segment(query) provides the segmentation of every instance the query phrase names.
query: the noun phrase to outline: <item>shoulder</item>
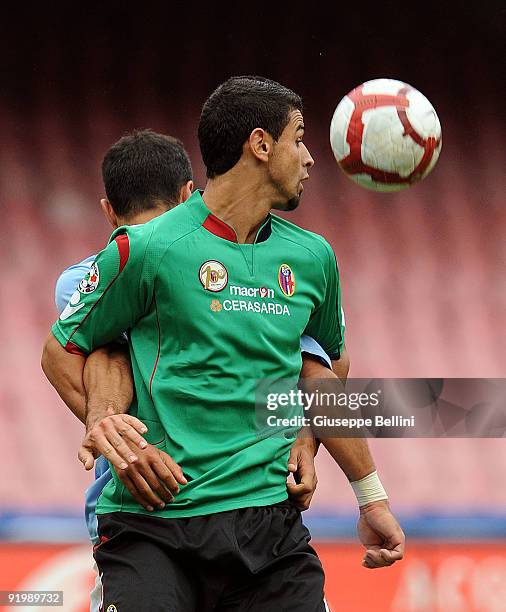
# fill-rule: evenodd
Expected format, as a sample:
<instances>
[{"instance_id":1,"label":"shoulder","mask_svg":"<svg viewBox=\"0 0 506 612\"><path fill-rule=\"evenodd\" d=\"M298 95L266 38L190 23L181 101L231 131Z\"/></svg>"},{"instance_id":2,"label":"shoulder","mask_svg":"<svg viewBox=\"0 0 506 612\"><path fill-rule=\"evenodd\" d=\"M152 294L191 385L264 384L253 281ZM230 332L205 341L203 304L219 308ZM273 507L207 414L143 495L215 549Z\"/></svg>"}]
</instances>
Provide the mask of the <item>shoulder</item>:
<instances>
[{"instance_id":1,"label":"shoulder","mask_svg":"<svg viewBox=\"0 0 506 612\"><path fill-rule=\"evenodd\" d=\"M70 266L63 272L61 276L68 274L75 273L73 272L79 273L83 271L87 272L96 258L96 254L93 254L79 262Z\"/></svg>"},{"instance_id":2,"label":"shoulder","mask_svg":"<svg viewBox=\"0 0 506 612\"><path fill-rule=\"evenodd\" d=\"M76 264L70 266L60 274L57 280L55 288L55 300L58 310L61 311L65 308L72 294L77 288L80 282L89 271L97 255L94 254Z\"/></svg>"},{"instance_id":3,"label":"shoulder","mask_svg":"<svg viewBox=\"0 0 506 612\"><path fill-rule=\"evenodd\" d=\"M123 226L116 229L111 236L110 241L117 241L120 236L126 236L129 244L135 249L145 251L149 246L149 252L153 253L165 251L169 247L175 242L187 234L193 231L199 227L185 202L143 224L137 225Z\"/></svg>"},{"instance_id":4,"label":"shoulder","mask_svg":"<svg viewBox=\"0 0 506 612\"><path fill-rule=\"evenodd\" d=\"M272 217L272 229L280 239L283 239L295 244L304 249L312 256L317 259L324 265L328 265L330 259L334 259L333 249L324 237L316 233L303 228L274 214Z\"/></svg>"}]
</instances>

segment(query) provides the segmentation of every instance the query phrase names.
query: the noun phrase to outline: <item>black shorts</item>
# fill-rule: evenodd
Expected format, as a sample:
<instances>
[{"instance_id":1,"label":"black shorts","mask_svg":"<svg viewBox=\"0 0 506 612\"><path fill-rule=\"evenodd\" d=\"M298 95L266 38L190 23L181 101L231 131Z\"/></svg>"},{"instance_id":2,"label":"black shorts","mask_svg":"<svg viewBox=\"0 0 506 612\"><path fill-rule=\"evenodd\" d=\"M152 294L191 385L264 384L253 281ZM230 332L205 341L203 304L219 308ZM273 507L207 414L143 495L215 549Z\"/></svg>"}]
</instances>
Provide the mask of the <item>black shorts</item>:
<instances>
[{"instance_id":1,"label":"black shorts","mask_svg":"<svg viewBox=\"0 0 506 612\"><path fill-rule=\"evenodd\" d=\"M322 567L316 553L309 544L310 534L302 522L300 513L289 501L269 506L246 508L204 516L171 519L121 512L98 515L100 544L93 550L103 585L102 611L107 612L232 612L323 612L327 609L323 598L324 576Z\"/></svg>"}]
</instances>

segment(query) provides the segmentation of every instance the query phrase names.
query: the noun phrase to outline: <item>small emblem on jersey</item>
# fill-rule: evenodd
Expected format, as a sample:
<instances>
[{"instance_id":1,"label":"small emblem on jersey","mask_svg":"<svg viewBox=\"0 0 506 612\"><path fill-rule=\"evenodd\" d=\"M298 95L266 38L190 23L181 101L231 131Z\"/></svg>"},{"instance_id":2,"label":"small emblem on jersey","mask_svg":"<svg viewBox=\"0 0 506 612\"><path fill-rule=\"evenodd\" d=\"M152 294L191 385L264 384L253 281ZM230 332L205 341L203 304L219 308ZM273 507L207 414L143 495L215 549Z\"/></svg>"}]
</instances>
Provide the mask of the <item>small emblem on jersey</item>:
<instances>
[{"instance_id":1,"label":"small emblem on jersey","mask_svg":"<svg viewBox=\"0 0 506 612\"><path fill-rule=\"evenodd\" d=\"M295 289L295 278L293 272L288 264L283 263L280 267L278 273L278 280L280 287L282 291L285 296L290 297L294 295Z\"/></svg>"},{"instance_id":2,"label":"small emblem on jersey","mask_svg":"<svg viewBox=\"0 0 506 612\"><path fill-rule=\"evenodd\" d=\"M108 606L106 612L118 612L118 611L117 607L113 604L112 604Z\"/></svg>"},{"instance_id":3,"label":"small emblem on jersey","mask_svg":"<svg viewBox=\"0 0 506 612\"><path fill-rule=\"evenodd\" d=\"M60 320L64 321L82 308L85 304L83 303L79 304L80 299L80 295L79 291L75 291L72 295L69 302L65 308L60 315Z\"/></svg>"},{"instance_id":4,"label":"small emblem on jersey","mask_svg":"<svg viewBox=\"0 0 506 612\"><path fill-rule=\"evenodd\" d=\"M79 284L78 288L79 292L85 294L89 294L95 291L98 286L99 280L99 273L98 264L95 262L91 265L90 270L86 276Z\"/></svg>"},{"instance_id":5,"label":"small emblem on jersey","mask_svg":"<svg viewBox=\"0 0 506 612\"><path fill-rule=\"evenodd\" d=\"M214 312L219 312L221 311L223 307L220 301L216 299L214 301L213 299L210 305L210 309Z\"/></svg>"},{"instance_id":6,"label":"small emblem on jersey","mask_svg":"<svg viewBox=\"0 0 506 612\"><path fill-rule=\"evenodd\" d=\"M199 270L199 280L205 289L214 292L222 291L227 286L228 280L228 273L226 268L221 262L214 260L208 260L202 264Z\"/></svg>"}]
</instances>

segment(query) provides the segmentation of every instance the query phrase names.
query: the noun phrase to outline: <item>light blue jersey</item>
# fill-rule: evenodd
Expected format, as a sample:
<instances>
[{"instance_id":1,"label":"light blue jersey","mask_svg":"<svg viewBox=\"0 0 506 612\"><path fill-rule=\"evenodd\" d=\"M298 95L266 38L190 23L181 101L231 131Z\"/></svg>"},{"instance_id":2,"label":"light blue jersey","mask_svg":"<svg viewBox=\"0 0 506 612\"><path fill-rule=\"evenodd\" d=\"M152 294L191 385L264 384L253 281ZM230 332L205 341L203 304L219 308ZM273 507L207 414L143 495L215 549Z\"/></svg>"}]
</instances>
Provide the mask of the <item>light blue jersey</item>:
<instances>
[{"instance_id":1,"label":"light blue jersey","mask_svg":"<svg viewBox=\"0 0 506 612\"><path fill-rule=\"evenodd\" d=\"M316 340L309 336L303 335L300 342L301 353L307 353L314 356L318 358L321 363L330 369L332 369L332 363L330 358L324 350L319 344Z\"/></svg>"},{"instance_id":2,"label":"light blue jersey","mask_svg":"<svg viewBox=\"0 0 506 612\"><path fill-rule=\"evenodd\" d=\"M88 530L92 543L94 544L98 541L97 526L97 520L95 512L96 504L102 490L112 476L110 466L108 462L103 456L99 456L95 463L95 482L86 490L85 499L85 517ZM56 283L55 292L55 300L58 311L60 315L67 305L72 295L76 290L80 282L87 274L96 256L92 255L79 263L69 267L61 274Z\"/></svg>"},{"instance_id":3,"label":"light blue jersey","mask_svg":"<svg viewBox=\"0 0 506 612\"><path fill-rule=\"evenodd\" d=\"M95 513L96 503L104 487L112 477L110 465L104 457L100 455L95 463L95 482L86 490L85 503L85 517L91 540L94 544L98 541L97 526L97 518ZM87 274L96 256L92 255L79 263L69 267L63 272L57 281L55 289L55 300L59 314L64 311L72 295L77 289L80 282ZM311 337L304 335L301 339L301 352L310 354L318 358L321 363L331 369L332 365L329 357L318 343Z\"/></svg>"}]
</instances>

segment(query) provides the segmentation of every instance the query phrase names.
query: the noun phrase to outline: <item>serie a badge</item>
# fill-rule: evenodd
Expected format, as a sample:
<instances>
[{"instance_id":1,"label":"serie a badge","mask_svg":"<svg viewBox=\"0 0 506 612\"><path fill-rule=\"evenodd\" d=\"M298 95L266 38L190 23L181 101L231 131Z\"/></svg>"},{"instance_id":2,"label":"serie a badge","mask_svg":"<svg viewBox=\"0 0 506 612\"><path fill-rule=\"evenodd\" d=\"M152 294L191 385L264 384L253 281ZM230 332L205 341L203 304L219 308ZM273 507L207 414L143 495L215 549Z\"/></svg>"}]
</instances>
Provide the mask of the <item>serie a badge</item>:
<instances>
[{"instance_id":1,"label":"serie a badge","mask_svg":"<svg viewBox=\"0 0 506 612\"><path fill-rule=\"evenodd\" d=\"M78 289L80 293L85 294L89 294L95 291L98 286L99 282L99 270L97 262L93 262L88 273L85 277L79 284Z\"/></svg>"}]
</instances>

